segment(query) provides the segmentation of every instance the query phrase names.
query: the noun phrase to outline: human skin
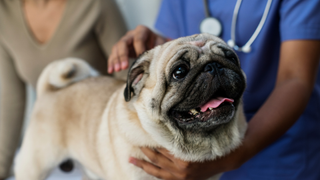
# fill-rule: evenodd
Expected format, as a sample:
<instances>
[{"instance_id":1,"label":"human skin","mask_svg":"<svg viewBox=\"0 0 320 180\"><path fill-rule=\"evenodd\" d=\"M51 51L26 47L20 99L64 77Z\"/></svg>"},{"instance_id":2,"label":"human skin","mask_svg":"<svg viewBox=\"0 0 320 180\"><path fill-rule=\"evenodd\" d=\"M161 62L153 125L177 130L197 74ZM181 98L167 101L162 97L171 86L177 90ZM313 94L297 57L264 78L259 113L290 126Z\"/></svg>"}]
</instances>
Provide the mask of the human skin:
<instances>
[{"instance_id":1,"label":"human skin","mask_svg":"<svg viewBox=\"0 0 320 180\"><path fill-rule=\"evenodd\" d=\"M31 31L35 38L40 44L44 44L50 40L58 26L63 15L67 0L53 0L55 1L47 0L23 0L23 9L25 18Z\"/></svg>"},{"instance_id":2,"label":"human skin","mask_svg":"<svg viewBox=\"0 0 320 180\"><path fill-rule=\"evenodd\" d=\"M129 64L129 58L135 58L137 57L145 51L151 49L157 45L159 45L165 43L168 39L165 38L158 35L145 26L140 25L135 29L127 32L126 35L121 38L117 44L113 46L112 51L109 57L108 62L108 73L117 72L127 69Z\"/></svg>"},{"instance_id":3,"label":"human skin","mask_svg":"<svg viewBox=\"0 0 320 180\"><path fill-rule=\"evenodd\" d=\"M229 171L237 168L279 138L295 123L306 107L315 83L320 57L320 40L291 40L281 43L279 67L275 87L266 101L260 108L255 115L249 122L247 131L242 145L228 155L212 161L200 162L187 162L174 158L166 149L160 149L154 150L142 147L141 149L144 153L151 161L152 163L130 157L129 162L141 168L148 173L161 179L170 180L178 180L182 179L195 180L205 179L219 173ZM166 39L156 34L144 26L140 26L129 32L114 46L109 59L109 72L118 71L127 68L129 57L134 57L151 48L160 42L164 43Z\"/></svg>"}]
</instances>

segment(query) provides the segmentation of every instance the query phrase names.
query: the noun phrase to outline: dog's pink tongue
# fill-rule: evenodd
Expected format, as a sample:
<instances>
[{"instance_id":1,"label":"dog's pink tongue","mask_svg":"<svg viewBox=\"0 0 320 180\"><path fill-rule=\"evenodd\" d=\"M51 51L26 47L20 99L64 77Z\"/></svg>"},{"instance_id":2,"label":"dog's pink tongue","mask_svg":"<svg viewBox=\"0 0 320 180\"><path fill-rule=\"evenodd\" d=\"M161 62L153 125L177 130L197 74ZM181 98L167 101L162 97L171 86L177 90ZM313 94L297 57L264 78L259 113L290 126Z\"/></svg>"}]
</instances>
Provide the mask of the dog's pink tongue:
<instances>
[{"instance_id":1,"label":"dog's pink tongue","mask_svg":"<svg viewBox=\"0 0 320 180\"><path fill-rule=\"evenodd\" d=\"M232 99L220 97L217 98L212 100L207 103L201 107L201 112L203 112L207 111L208 108L216 108L220 106L220 104L222 104L224 102L228 102L232 103L235 101Z\"/></svg>"}]
</instances>

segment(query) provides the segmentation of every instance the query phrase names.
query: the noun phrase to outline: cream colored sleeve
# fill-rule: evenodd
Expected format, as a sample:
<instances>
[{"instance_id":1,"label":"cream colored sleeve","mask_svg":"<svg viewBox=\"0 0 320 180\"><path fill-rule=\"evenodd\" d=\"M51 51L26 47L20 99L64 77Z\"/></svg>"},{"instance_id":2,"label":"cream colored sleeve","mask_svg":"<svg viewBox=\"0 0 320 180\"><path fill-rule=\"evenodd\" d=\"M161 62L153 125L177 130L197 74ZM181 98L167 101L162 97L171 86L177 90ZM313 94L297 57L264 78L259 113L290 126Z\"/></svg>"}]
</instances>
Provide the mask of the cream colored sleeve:
<instances>
[{"instance_id":1,"label":"cream colored sleeve","mask_svg":"<svg viewBox=\"0 0 320 180\"><path fill-rule=\"evenodd\" d=\"M107 57L110 55L113 45L126 33L127 29L124 20L118 7L115 1L113 0L99 0L101 4L100 7L100 16L97 22L96 26L96 30L99 41L104 50L105 53Z\"/></svg>"},{"instance_id":2,"label":"cream colored sleeve","mask_svg":"<svg viewBox=\"0 0 320 180\"><path fill-rule=\"evenodd\" d=\"M4 48L0 41L0 179L5 178L9 176L10 170L17 146L19 142L23 120L24 115L26 94L25 91L25 85L18 76L15 68L14 63Z\"/></svg>"}]
</instances>

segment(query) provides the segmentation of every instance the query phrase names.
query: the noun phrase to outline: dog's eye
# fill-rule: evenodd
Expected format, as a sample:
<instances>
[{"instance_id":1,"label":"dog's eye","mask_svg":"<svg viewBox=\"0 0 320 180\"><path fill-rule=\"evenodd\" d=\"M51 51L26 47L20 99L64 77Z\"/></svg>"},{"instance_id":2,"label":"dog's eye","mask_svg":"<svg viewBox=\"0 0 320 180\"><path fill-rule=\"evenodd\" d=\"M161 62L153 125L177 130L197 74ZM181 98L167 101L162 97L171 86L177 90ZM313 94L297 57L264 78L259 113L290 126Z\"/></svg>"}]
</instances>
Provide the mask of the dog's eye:
<instances>
[{"instance_id":1,"label":"dog's eye","mask_svg":"<svg viewBox=\"0 0 320 180\"><path fill-rule=\"evenodd\" d=\"M172 75L174 79L178 80L182 79L188 74L189 70L188 66L187 66L183 64L181 65L180 65L174 70Z\"/></svg>"}]
</instances>

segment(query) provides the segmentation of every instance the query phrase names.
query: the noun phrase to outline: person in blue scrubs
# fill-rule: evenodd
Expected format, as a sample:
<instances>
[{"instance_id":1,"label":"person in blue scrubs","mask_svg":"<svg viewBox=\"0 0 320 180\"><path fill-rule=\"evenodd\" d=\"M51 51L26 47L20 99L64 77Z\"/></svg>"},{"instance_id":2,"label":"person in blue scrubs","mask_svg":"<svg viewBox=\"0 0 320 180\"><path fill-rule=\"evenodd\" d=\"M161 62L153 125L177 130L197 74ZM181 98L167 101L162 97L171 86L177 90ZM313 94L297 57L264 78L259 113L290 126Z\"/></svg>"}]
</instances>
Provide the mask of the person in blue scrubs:
<instances>
[{"instance_id":1,"label":"person in blue scrubs","mask_svg":"<svg viewBox=\"0 0 320 180\"><path fill-rule=\"evenodd\" d=\"M130 162L144 169L146 172L162 179L204 179L221 172L225 172L221 178L223 180L319 180L320 176L320 76L319 68L320 50L320 0L273 0L267 18L261 31L251 46L251 52L247 53L237 51L243 69L247 76L247 87L244 94L244 105L246 117L248 121L248 129L242 146L228 155L217 160L200 163L185 162L174 158L164 149L160 149L156 152L147 148L141 149L150 159L155 160L153 164L130 157ZM128 57L133 57L152 47L157 44L161 44L168 40L200 33L199 26L205 16L204 2L197 0L163 0L155 27L160 32L161 36L143 26L139 26L134 30L127 33L114 47L109 59L109 72L117 71L128 68ZM244 0L241 4L237 18L237 23L235 31L237 45L242 46L249 40L258 26L266 6L268 0L250 1ZM226 41L231 40L231 28L233 12L237 0L208 0L209 13L221 22L222 30L220 37Z\"/></svg>"}]
</instances>

